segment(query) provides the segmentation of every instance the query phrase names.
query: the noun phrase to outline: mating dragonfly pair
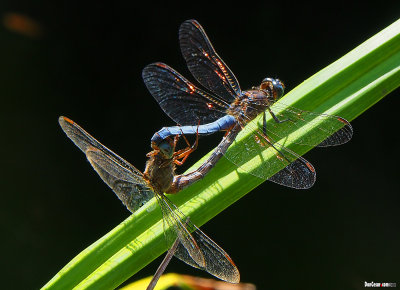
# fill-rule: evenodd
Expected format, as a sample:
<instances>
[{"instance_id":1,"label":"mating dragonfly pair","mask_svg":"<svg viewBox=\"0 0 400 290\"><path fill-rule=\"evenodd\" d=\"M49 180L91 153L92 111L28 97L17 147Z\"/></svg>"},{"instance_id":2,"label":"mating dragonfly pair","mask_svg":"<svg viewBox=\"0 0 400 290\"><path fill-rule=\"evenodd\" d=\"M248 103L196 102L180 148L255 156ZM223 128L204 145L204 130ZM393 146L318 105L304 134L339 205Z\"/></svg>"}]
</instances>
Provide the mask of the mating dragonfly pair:
<instances>
[{"instance_id":1,"label":"mating dragonfly pair","mask_svg":"<svg viewBox=\"0 0 400 290\"><path fill-rule=\"evenodd\" d=\"M188 67L193 76L205 89L200 89L166 64L156 63L147 66L143 71L143 78L147 88L162 108L179 126L165 127L153 135L151 142L153 151L149 152L145 170L143 174L133 166L104 146L68 118L60 117L59 121L62 128L69 138L85 153L92 166L104 181L117 195L128 209L133 212L155 196L163 213L164 225L173 230L164 231L169 247L176 238L179 242L175 255L185 262L229 282L239 282L239 272L229 255L195 226L179 210L164 194L177 192L205 176L223 155L237 166L257 176L292 188L303 189L311 187L315 181L315 170L309 162L281 144L281 140L309 146L330 146L342 144L350 140L352 136L352 126L344 119L340 117L309 112L286 106L276 101L283 96L284 86L280 80L267 78L257 87L242 92L236 77L215 51L201 25L196 20L187 20L181 26L179 32L180 46ZM183 175L175 175L175 166L180 165L195 148L197 144L176 151L177 136L190 134L207 135L218 131L227 131L226 135L208 159L196 171ZM248 169L248 156L262 155L270 152L272 157L255 168ZM301 136L291 133L300 128L306 129L310 125L313 129L314 134ZM262 118L260 123L250 122L261 114ZM276 174L272 174L271 168L284 168ZM237 140L237 135L241 132L247 137ZM235 142L235 150L227 150Z\"/></svg>"}]
</instances>

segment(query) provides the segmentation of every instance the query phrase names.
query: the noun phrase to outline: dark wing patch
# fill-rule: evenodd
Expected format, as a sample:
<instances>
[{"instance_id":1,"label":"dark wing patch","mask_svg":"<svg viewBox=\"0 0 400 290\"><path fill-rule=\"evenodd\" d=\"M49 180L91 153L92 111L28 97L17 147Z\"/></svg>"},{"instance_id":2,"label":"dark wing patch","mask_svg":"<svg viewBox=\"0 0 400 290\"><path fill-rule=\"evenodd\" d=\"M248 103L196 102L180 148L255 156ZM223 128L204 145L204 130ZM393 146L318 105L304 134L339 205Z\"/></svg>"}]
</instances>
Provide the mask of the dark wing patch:
<instances>
[{"instance_id":1,"label":"dark wing patch","mask_svg":"<svg viewBox=\"0 0 400 290\"><path fill-rule=\"evenodd\" d=\"M232 103L235 98L241 95L241 91L239 83L233 73L216 52L213 47L204 30L196 20L186 20L181 26L179 32L179 38L181 50L189 69L192 74L200 84L220 97L229 103Z\"/></svg>"},{"instance_id":2,"label":"dark wing patch","mask_svg":"<svg viewBox=\"0 0 400 290\"><path fill-rule=\"evenodd\" d=\"M198 88L177 72L166 64L160 63L155 63L147 66L143 69L142 75L145 83L148 89L153 96L167 115L177 123L181 125L192 125L203 124L209 123L214 121L225 115L225 111L229 107L229 103L222 102L217 98Z\"/></svg>"}]
</instances>

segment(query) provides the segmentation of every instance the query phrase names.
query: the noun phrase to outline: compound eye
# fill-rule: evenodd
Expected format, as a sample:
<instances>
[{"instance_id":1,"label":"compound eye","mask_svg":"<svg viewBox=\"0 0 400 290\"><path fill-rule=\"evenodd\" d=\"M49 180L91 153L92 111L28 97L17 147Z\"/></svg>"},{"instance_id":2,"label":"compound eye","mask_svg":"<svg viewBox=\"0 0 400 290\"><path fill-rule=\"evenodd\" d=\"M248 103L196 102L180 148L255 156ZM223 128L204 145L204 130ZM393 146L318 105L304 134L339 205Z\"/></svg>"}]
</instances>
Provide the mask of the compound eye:
<instances>
[{"instance_id":1,"label":"compound eye","mask_svg":"<svg viewBox=\"0 0 400 290\"><path fill-rule=\"evenodd\" d=\"M274 92L275 92L274 95L275 99L278 99L282 97L284 93L285 86L284 85L279 79L274 79L272 83L273 84Z\"/></svg>"},{"instance_id":2,"label":"compound eye","mask_svg":"<svg viewBox=\"0 0 400 290\"><path fill-rule=\"evenodd\" d=\"M263 83L265 82L272 83L275 81L273 78L266 77L268 78L264 78L262 82Z\"/></svg>"},{"instance_id":3,"label":"compound eye","mask_svg":"<svg viewBox=\"0 0 400 290\"><path fill-rule=\"evenodd\" d=\"M263 79L263 80L260 86L261 91L262 90L266 90L264 89L271 88L273 85L273 81L275 81L271 78L267 78Z\"/></svg>"},{"instance_id":4,"label":"compound eye","mask_svg":"<svg viewBox=\"0 0 400 290\"><path fill-rule=\"evenodd\" d=\"M269 78L265 78L262 82L259 89L264 90L268 88L271 90L274 98L276 100L282 97L284 93L284 89L285 87L283 83L278 79Z\"/></svg>"},{"instance_id":5,"label":"compound eye","mask_svg":"<svg viewBox=\"0 0 400 290\"><path fill-rule=\"evenodd\" d=\"M168 158L172 158L173 153L173 149L171 145L168 141L169 140L163 140L158 146L163 155L164 155Z\"/></svg>"}]
</instances>

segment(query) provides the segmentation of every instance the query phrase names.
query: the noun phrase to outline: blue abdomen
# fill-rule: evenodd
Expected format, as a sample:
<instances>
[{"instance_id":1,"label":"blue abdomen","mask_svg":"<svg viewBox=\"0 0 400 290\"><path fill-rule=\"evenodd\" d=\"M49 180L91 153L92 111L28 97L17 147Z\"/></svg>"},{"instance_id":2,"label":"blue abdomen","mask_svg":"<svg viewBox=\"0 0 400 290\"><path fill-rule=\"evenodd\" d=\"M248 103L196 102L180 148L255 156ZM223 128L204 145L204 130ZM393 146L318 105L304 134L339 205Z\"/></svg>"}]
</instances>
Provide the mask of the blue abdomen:
<instances>
[{"instance_id":1,"label":"blue abdomen","mask_svg":"<svg viewBox=\"0 0 400 290\"><path fill-rule=\"evenodd\" d=\"M197 131L199 135L206 135L214 133L219 131L223 131L227 130L236 123L236 118L230 115L226 115L211 123L201 125L177 126L168 127L164 127L152 136L151 141L159 144L161 141L170 136L180 135L184 134L185 135L192 135L197 133Z\"/></svg>"}]
</instances>

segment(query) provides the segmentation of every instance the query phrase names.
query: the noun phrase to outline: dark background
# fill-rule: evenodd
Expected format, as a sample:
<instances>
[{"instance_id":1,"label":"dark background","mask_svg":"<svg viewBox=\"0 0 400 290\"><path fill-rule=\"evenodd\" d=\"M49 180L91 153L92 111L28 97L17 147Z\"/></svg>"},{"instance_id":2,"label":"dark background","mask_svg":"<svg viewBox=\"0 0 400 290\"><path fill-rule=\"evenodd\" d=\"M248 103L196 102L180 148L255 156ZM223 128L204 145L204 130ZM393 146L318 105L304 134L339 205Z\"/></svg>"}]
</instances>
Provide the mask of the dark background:
<instances>
[{"instance_id":1,"label":"dark background","mask_svg":"<svg viewBox=\"0 0 400 290\"><path fill-rule=\"evenodd\" d=\"M398 1L355 5L321 1L321 7L302 3L297 6L269 1L258 3L243 1L240 5L194 2L179 6L166 0L165 4L129 2L32 1L28 2L3 1L0 7L2 22L0 29L0 71L1 193L1 268L3 288L40 288L77 254L126 218L129 214L110 190L102 182L86 162L83 154L65 137L57 122L58 115L67 115L108 146L143 171L151 135L162 126L173 125L147 91L141 79L141 71L146 64L157 61L166 62L192 80L179 51L177 32L180 24L186 19L195 18L203 25L216 49L237 76L243 89L256 85L266 76L278 77L285 82L288 91L396 20L400 12ZM318 170L318 178L314 187L307 191L296 191L267 182L207 223L203 229L229 253L240 269L243 281L256 284L259 289L363 289L365 281L400 283L399 265L400 223L398 183L399 179L396 117L399 91L392 93L352 122L355 132L353 140L342 147L312 150L306 156ZM38 27L20 29L8 19L10 11L33 19ZM174 259L167 271L210 277L206 273L198 271ZM217 144L218 139L206 138L201 140L198 157ZM153 274L160 259L133 276L135 280Z\"/></svg>"}]
</instances>

